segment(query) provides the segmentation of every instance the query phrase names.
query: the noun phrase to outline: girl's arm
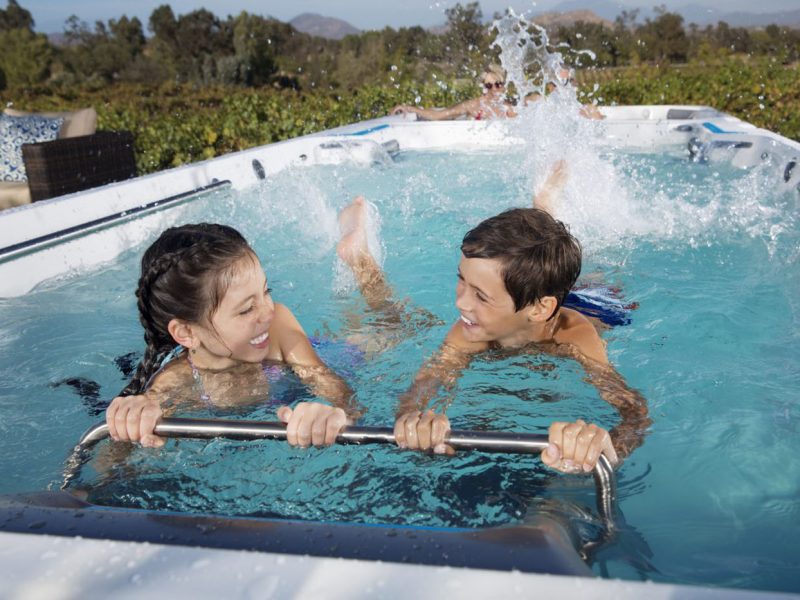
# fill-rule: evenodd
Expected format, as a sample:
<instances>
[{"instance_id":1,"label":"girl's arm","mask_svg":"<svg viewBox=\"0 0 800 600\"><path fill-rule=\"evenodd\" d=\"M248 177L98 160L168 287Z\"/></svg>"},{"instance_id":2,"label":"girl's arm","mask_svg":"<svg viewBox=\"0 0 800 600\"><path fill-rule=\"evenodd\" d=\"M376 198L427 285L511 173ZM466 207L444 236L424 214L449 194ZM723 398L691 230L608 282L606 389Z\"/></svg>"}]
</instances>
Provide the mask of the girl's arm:
<instances>
[{"instance_id":1,"label":"girl's arm","mask_svg":"<svg viewBox=\"0 0 800 600\"><path fill-rule=\"evenodd\" d=\"M270 334L273 343L277 343L280 351L281 359L286 362L303 382L310 387L314 394L328 401L336 408L341 409L351 422L358 418L362 412L356 402L352 391L345 381L322 361L312 346L302 327L293 314L285 305L275 303L275 314L270 329Z\"/></svg>"},{"instance_id":2,"label":"girl's arm","mask_svg":"<svg viewBox=\"0 0 800 600\"><path fill-rule=\"evenodd\" d=\"M191 375L185 360L176 358L164 367L155 377L148 389L142 395L122 396L114 398L106 412L106 420L111 438L116 441L139 442L144 447L161 447L166 441L153 433L154 429L160 418L173 412L177 403L185 400L185 390L192 387Z\"/></svg>"}]
</instances>

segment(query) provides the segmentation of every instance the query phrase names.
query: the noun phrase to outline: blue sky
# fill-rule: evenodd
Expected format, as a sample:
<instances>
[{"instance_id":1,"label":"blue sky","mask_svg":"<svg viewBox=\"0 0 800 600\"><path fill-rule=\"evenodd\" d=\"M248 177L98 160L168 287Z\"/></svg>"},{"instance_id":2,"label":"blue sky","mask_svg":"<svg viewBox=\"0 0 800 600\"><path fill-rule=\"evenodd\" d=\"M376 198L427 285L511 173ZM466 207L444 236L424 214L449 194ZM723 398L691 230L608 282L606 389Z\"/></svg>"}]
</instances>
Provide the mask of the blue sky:
<instances>
[{"instance_id":1,"label":"blue sky","mask_svg":"<svg viewBox=\"0 0 800 600\"><path fill-rule=\"evenodd\" d=\"M50 33L63 31L64 21L74 13L82 20L92 23L97 20L106 20L124 15L139 17L145 26L152 11L161 4L169 4L176 14L183 14L203 7L221 17L245 11L287 21L303 12L312 12L343 19L361 29L379 29L387 25L395 27L416 25L429 26L445 22L444 9L455 4L455 1L419 0L403 0L399 2L368 0L294 0L290 2L274 0L114 0L18 0L19 4L32 13L38 31ZM800 8L799 0L761 0L756 4L749 0L614 0L621 10L627 7L665 4L671 10L689 4L705 6L716 11L775 12ZM480 4L486 18L510 5L518 12L531 9L548 10L559 4L559 0L524 1L508 0L482 0ZM591 9L592 1L586 0L585 6ZM460 0L465 4L470 0Z\"/></svg>"}]
</instances>

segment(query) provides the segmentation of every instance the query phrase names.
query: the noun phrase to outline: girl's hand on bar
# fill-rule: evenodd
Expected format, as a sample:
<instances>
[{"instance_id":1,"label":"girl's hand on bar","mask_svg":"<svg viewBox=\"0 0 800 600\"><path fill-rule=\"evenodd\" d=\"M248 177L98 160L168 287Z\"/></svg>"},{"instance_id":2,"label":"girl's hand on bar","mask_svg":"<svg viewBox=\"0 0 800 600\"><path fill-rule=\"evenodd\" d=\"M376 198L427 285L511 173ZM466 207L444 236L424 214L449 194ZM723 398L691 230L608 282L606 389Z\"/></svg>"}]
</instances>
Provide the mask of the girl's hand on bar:
<instances>
[{"instance_id":1,"label":"girl's hand on bar","mask_svg":"<svg viewBox=\"0 0 800 600\"><path fill-rule=\"evenodd\" d=\"M155 427L162 415L162 411L159 401L153 397L145 394L114 398L106 412L106 422L109 428L109 436L116 441L140 442L143 447L162 447L166 441L153 433Z\"/></svg>"}]
</instances>

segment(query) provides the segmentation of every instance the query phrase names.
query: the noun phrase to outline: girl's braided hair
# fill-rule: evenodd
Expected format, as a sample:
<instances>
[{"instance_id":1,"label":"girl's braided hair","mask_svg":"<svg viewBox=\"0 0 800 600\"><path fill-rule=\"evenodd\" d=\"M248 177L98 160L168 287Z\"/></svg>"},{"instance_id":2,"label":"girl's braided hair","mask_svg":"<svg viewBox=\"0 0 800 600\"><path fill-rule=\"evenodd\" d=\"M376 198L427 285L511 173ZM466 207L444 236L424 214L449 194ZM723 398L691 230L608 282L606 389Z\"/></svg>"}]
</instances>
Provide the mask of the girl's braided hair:
<instances>
[{"instance_id":1,"label":"girl's braided hair","mask_svg":"<svg viewBox=\"0 0 800 600\"><path fill-rule=\"evenodd\" d=\"M201 223L168 228L146 251L141 261L141 273L136 294L140 321L144 329L145 352L130 383L120 392L121 396L141 394L164 359L174 349L175 343L168 330L168 324L173 318L195 323L211 317L219 306L234 273L233 266L244 257L249 256L258 261L254 253L240 233L231 227L217 224Z\"/></svg>"}]
</instances>

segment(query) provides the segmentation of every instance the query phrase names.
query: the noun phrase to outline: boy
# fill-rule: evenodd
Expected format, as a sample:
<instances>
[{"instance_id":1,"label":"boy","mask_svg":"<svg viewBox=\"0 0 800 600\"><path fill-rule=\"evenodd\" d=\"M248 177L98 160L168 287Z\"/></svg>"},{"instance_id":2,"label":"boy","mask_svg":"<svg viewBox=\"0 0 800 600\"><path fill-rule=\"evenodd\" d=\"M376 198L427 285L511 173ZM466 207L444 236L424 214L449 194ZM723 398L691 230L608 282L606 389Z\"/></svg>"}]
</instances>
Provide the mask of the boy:
<instances>
[{"instance_id":1,"label":"boy","mask_svg":"<svg viewBox=\"0 0 800 600\"><path fill-rule=\"evenodd\" d=\"M449 427L447 416L424 410L440 386L454 381L476 353L493 348L524 348L532 345L554 354L571 357L581 362L602 398L620 410L622 421L610 434L603 429L579 420L574 423L553 423L549 431L550 447L541 455L544 463L563 472L592 471L601 452L614 464L642 443L644 431L650 422L644 397L629 388L608 361L604 343L589 320L578 312L561 306L577 279L581 269L581 249L576 239L545 210L526 208L510 210L482 222L464 237L456 291L456 306L461 314L447 335L439 351L418 373L409 391L400 398L394 433L399 446L438 452L450 452L443 442ZM391 290L380 268L369 253L366 243L366 204L359 196L339 217L344 235L337 249L340 257L352 268L367 303L374 309L392 305ZM564 164L558 164L536 202L549 207L554 186L564 182Z\"/></svg>"}]
</instances>

